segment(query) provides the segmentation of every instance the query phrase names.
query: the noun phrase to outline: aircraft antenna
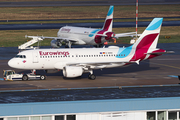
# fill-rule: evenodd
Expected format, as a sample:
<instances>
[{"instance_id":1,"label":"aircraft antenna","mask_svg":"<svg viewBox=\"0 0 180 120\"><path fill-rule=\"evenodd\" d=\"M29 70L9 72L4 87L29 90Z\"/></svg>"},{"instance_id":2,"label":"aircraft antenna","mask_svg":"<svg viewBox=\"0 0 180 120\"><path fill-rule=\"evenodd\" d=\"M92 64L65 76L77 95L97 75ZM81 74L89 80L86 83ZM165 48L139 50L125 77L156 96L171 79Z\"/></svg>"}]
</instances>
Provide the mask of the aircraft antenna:
<instances>
[{"instance_id":1,"label":"aircraft antenna","mask_svg":"<svg viewBox=\"0 0 180 120\"><path fill-rule=\"evenodd\" d=\"M136 0L136 40L137 38L137 34L138 36L137 32L138 22L138 0Z\"/></svg>"}]
</instances>

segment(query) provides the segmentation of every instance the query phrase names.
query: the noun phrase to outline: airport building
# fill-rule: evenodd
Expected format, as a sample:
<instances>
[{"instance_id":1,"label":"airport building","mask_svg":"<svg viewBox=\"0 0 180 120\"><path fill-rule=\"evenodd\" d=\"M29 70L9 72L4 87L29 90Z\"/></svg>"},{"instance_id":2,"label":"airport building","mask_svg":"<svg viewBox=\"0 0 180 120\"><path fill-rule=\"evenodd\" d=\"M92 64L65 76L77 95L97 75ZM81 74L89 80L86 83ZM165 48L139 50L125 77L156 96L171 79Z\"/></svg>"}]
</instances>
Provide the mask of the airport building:
<instances>
[{"instance_id":1,"label":"airport building","mask_svg":"<svg viewBox=\"0 0 180 120\"><path fill-rule=\"evenodd\" d=\"M180 96L180 86L159 86L157 87L149 87L111 88L86 89L78 90L80 89L68 90L58 90L28 91L2 92L0 94L0 120L180 120Z\"/></svg>"}]
</instances>

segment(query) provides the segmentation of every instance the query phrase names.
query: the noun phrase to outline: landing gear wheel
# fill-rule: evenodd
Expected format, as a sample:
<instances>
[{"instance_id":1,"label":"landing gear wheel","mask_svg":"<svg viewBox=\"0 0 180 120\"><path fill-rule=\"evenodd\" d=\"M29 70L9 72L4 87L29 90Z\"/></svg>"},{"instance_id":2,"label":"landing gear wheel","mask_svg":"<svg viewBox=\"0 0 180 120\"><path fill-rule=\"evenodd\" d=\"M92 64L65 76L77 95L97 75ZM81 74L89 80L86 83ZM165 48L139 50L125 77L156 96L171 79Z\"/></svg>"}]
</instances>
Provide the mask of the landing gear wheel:
<instances>
[{"instance_id":1,"label":"landing gear wheel","mask_svg":"<svg viewBox=\"0 0 180 120\"><path fill-rule=\"evenodd\" d=\"M27 79L28 81L28 76L27 75L23 75L22 80L26 81Z\"/></svg>"},{"instance_id":2,"label":"landing gear wheel","mask_svg":"<svg viewBox=\"0 0 180 120\"><path fill-rule=\"evenodd\" d=\"M96 78L97 77L93 74L89 74L88 78L92 80L95 80Z\"/></svg>"},{"instance_id":3,"label":"landing gear wheel","mask_svg":"<svg viewBox=\"0 0 180 120\"><path fill-rule=\"evenodd\" d=\"M40 80L45 80L47 78L43 75L41 75L40 78Z\"/></svg>"}]
</instances>

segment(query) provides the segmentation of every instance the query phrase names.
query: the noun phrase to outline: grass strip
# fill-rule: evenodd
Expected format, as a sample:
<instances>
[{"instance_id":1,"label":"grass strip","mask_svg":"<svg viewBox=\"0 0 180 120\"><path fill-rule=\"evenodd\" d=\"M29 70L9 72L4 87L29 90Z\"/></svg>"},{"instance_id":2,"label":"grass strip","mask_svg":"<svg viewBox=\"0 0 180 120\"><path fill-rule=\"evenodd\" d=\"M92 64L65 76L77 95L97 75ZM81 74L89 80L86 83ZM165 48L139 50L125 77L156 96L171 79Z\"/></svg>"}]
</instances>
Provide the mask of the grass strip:
<instances>
[{"instance_id":1,"label":"grass strip","mask_svg":"<svg viewBox=\"0 0 180 120\"><path fill-rule=\"evenodd\" d=\"M22 44L26 42L31 39L25 38L25 35L42 36L49 36L56 37L57 35L58 29L45 29L43 30L5 30L0 32L1 39L0 40L0 47L17 47L17 46ZM167 27L162 27L159 40L159 43L179 43L180 41L180 37L179 32L180 26L169 26ZM134 27L129 27L127 28L113 28L113 32L118 33L123 33L136 31ZM122 37L124 38L119 38L117 41L118 44L125 43L129 43L132 38L130 37ZM41 42L41 46L50 46L51 39L46 39ZM138 33L142 33L144 31L145 27L139 27L138 29ZM35 46L37 46L37 44L32 45Z\"/></svg>"}]
</instances>

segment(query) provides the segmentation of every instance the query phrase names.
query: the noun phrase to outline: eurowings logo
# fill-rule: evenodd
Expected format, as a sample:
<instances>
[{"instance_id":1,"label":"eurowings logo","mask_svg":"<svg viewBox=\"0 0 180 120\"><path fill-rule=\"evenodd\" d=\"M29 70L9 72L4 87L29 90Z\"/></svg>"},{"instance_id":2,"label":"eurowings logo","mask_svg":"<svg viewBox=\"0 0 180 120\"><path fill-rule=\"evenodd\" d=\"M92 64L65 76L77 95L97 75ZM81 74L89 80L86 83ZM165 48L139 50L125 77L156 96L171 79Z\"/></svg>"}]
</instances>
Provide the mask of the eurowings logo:
<instances>
[{"instance_id":1,"label":"eurowings logo","mask_svg":"<svg viewBox=\"0 0 180 120\"><path fill-rule=\"evenodd\" d=\"M66 28L68 29L64 28L62 28L61 31L64 32L70 32L71 29Z\"/></svg>"},{"instance_id":2,"label":"eurowings logo","mask_svg":"<svg viewBox=\"0 0 180 120\"><path fill-rule=\"evenodd\" d=\"M58 52L60 51L54 52L47 52L39 51L39 53L41 56L46 55L62 55L66 56L70 54L69 53L68 51Z\"/></svg>"},{"instance_id":3,"label":"eurowings logo","mask_svg":"<svg viewBox=\"0 0 180 120\"><path fill-rule=\"evenodd\" d=\"M21 61L24 63L26 63L26 60Z\"/></svg>"}]
</instances>

